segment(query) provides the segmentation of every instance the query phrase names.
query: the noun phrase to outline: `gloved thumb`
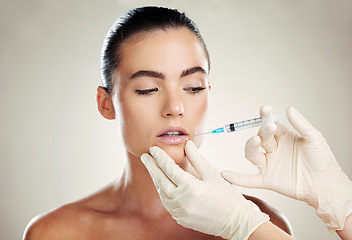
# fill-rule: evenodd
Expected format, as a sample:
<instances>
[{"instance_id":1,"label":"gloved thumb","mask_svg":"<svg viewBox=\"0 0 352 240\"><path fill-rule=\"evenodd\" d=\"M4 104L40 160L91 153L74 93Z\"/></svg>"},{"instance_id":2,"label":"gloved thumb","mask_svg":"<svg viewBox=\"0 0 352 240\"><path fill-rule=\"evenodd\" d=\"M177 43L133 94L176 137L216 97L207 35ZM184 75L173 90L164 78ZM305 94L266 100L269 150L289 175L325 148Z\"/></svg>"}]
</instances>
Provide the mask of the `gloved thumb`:
<instances>
[{"instance_id":1,"label":"gloved thumb","mask_svg":"<svg viewBox=\"0 0 352 240\"><path fill-rule=\"evenodd\" d=\"M265 184L262 176L258 175L253 175L241 174L226 170L221 172L222 177L230 183L241 187L252 188L256 188L263 189L265 188Z\"/></svg>"},{"instance_id":2,"label":"gloved thumb","mask_svg":"<svg viewBox=\"0 0 352 240\"><path fill-rule=\"evenodd\" d=\"M323 137L320 132L313 127L309 122L309 121L304 118L302 114L298 112L295 108L291 107L287 109L287 115L288 119L291 124L303 138L305 141L309 142L313 142L318 141L323 138Z\"/></svg>"}]
</instances>

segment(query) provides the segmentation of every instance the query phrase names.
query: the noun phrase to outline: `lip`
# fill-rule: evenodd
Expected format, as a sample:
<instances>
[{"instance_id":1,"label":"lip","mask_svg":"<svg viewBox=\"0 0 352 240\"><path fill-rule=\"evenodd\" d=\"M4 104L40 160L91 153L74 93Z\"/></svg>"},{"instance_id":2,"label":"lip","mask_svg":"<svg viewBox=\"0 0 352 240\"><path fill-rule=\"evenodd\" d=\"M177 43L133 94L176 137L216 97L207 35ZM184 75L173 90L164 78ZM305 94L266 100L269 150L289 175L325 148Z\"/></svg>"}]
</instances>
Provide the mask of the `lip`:
<instances>
[{"instance_id":1,"label":"lip","mask_svg":"<svg viewBox=\"0 0 352 240\"><path fill-rule=\"evenodd\" d=\"M181 144L187 141L189 137L188 131L179 126L171 126L167 127L158 134L156 138L157 138L157 140L165 144L175 145L177 144ZM178 132L182 134L180 135L169 135L167 134L172 132Z\"/></svg>"}]
</instances>

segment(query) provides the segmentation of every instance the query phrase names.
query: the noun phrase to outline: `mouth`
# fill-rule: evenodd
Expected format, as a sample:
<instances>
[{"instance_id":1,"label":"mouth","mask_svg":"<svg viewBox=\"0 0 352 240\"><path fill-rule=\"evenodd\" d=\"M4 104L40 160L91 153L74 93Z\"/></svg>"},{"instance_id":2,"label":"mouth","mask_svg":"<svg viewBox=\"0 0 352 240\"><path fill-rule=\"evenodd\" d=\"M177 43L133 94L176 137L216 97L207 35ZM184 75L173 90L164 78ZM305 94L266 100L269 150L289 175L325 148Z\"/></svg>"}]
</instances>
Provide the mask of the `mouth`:
<instances>
[{"instance_id":1,"label":"mouth","mask_svg":"<svg viewBox=\"0 0 352 240\"><path fill-rule=\"evenodd\" d=\"M176 144L181 144L185 142L186 142L189 137L188 132L183 128L179 126L172 126L165 128L163 131L158 134L156 138L161 142L167 144L175 145Z\"/></svg>"}]
</instances>

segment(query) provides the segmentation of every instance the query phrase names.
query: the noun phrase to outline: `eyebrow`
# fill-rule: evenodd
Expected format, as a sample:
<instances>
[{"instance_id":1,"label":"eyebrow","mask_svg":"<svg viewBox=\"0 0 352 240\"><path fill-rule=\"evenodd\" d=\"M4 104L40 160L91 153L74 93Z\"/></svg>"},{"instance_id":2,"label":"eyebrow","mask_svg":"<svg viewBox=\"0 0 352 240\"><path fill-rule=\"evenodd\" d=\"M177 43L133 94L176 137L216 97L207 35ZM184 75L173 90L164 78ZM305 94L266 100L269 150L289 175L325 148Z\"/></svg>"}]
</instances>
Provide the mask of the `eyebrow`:
<instances>
[{"instance_id":1,"label":"eyebrow","mask_svg":"<svg viewBox=\"0 0 352 240\"><path fill-rule=\"evenodd\" d=\"M142 71L138 71L131 76L130 79L134 79L140 77L150 77L154 78L165 79L165 75L159 72L152 71L146 70L140 70Z\"/></svg>"},{"instance_id":2,"label":"eyebrow","mask_svg":"<svg viewBox=\"0 0 352 240\"><path fill-rule=\"evenodd\" d=\"M190 68L185 70L181 73L181 78L194 74L194 73L198 73L207 74L207 72L201 67L197 66L197 67Z\"/></svg>"},{"instance_id":3,"label":"eyebrow","mask_svg":"<svg viewBox=\"0 0 352 240\"><path fill-rule=\"evenodd\" d=\"M164 80L165 79L165 75L162 73L154 71L148 70L142 70L138 71L131 76L130 79L133 79L141 77L149 77L156 78ZM182 72L180 76L181 78L197 73L207 74L207 73L202 67L196 66L198 67L193 67L185 70Z\"/></svg>"}]
</instances>

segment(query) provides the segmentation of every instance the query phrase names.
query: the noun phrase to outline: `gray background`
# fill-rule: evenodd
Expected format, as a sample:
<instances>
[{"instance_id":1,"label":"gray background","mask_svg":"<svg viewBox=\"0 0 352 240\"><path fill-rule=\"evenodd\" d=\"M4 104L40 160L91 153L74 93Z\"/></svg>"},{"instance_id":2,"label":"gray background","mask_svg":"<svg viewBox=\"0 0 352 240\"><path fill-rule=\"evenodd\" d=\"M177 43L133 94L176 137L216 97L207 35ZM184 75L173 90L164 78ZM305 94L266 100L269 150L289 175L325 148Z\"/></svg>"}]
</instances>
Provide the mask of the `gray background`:
<instances>
[{"instance_id":1,"label":"gray background","mask_svg":"<svg viewBox=\"0 0 352 240\"><path fill-rule=\"evenodd\" d=\"M129 9L144 5L159 5L184 10L198 25L208 45L211 55L212 64L211 75L212 89L211 93L212 109L208 124L209 129L231 122L258 116L259 107L263 104L270 104L277 113L283 113L287 107L293 105L307 117L326 137L336 158L348 176L352 177L351 159L352 151L351 145L352 89L352 2L347 0L274 0L220 1L216 0L115 1L0 0L0 7L0 92L0 137L0 182L1 198L0 239L20 239L26 225L35 215L87 195L119 177L124 163L123 147L118 136L116 122L103 119L96 110L95 95L96 87L100 84L99 69L99 58L101 45L107 31L117 17ZM289 218L298 239L339 239L331 234L308 206L272 192L244 189L244 192L259 196L281 211ZM200 149L217 168L254 173L255 169L244 158L244 146L247 139L257 132L255 128L247 131L225 135L209 136Z\"/></svg>"}]
</instances>

